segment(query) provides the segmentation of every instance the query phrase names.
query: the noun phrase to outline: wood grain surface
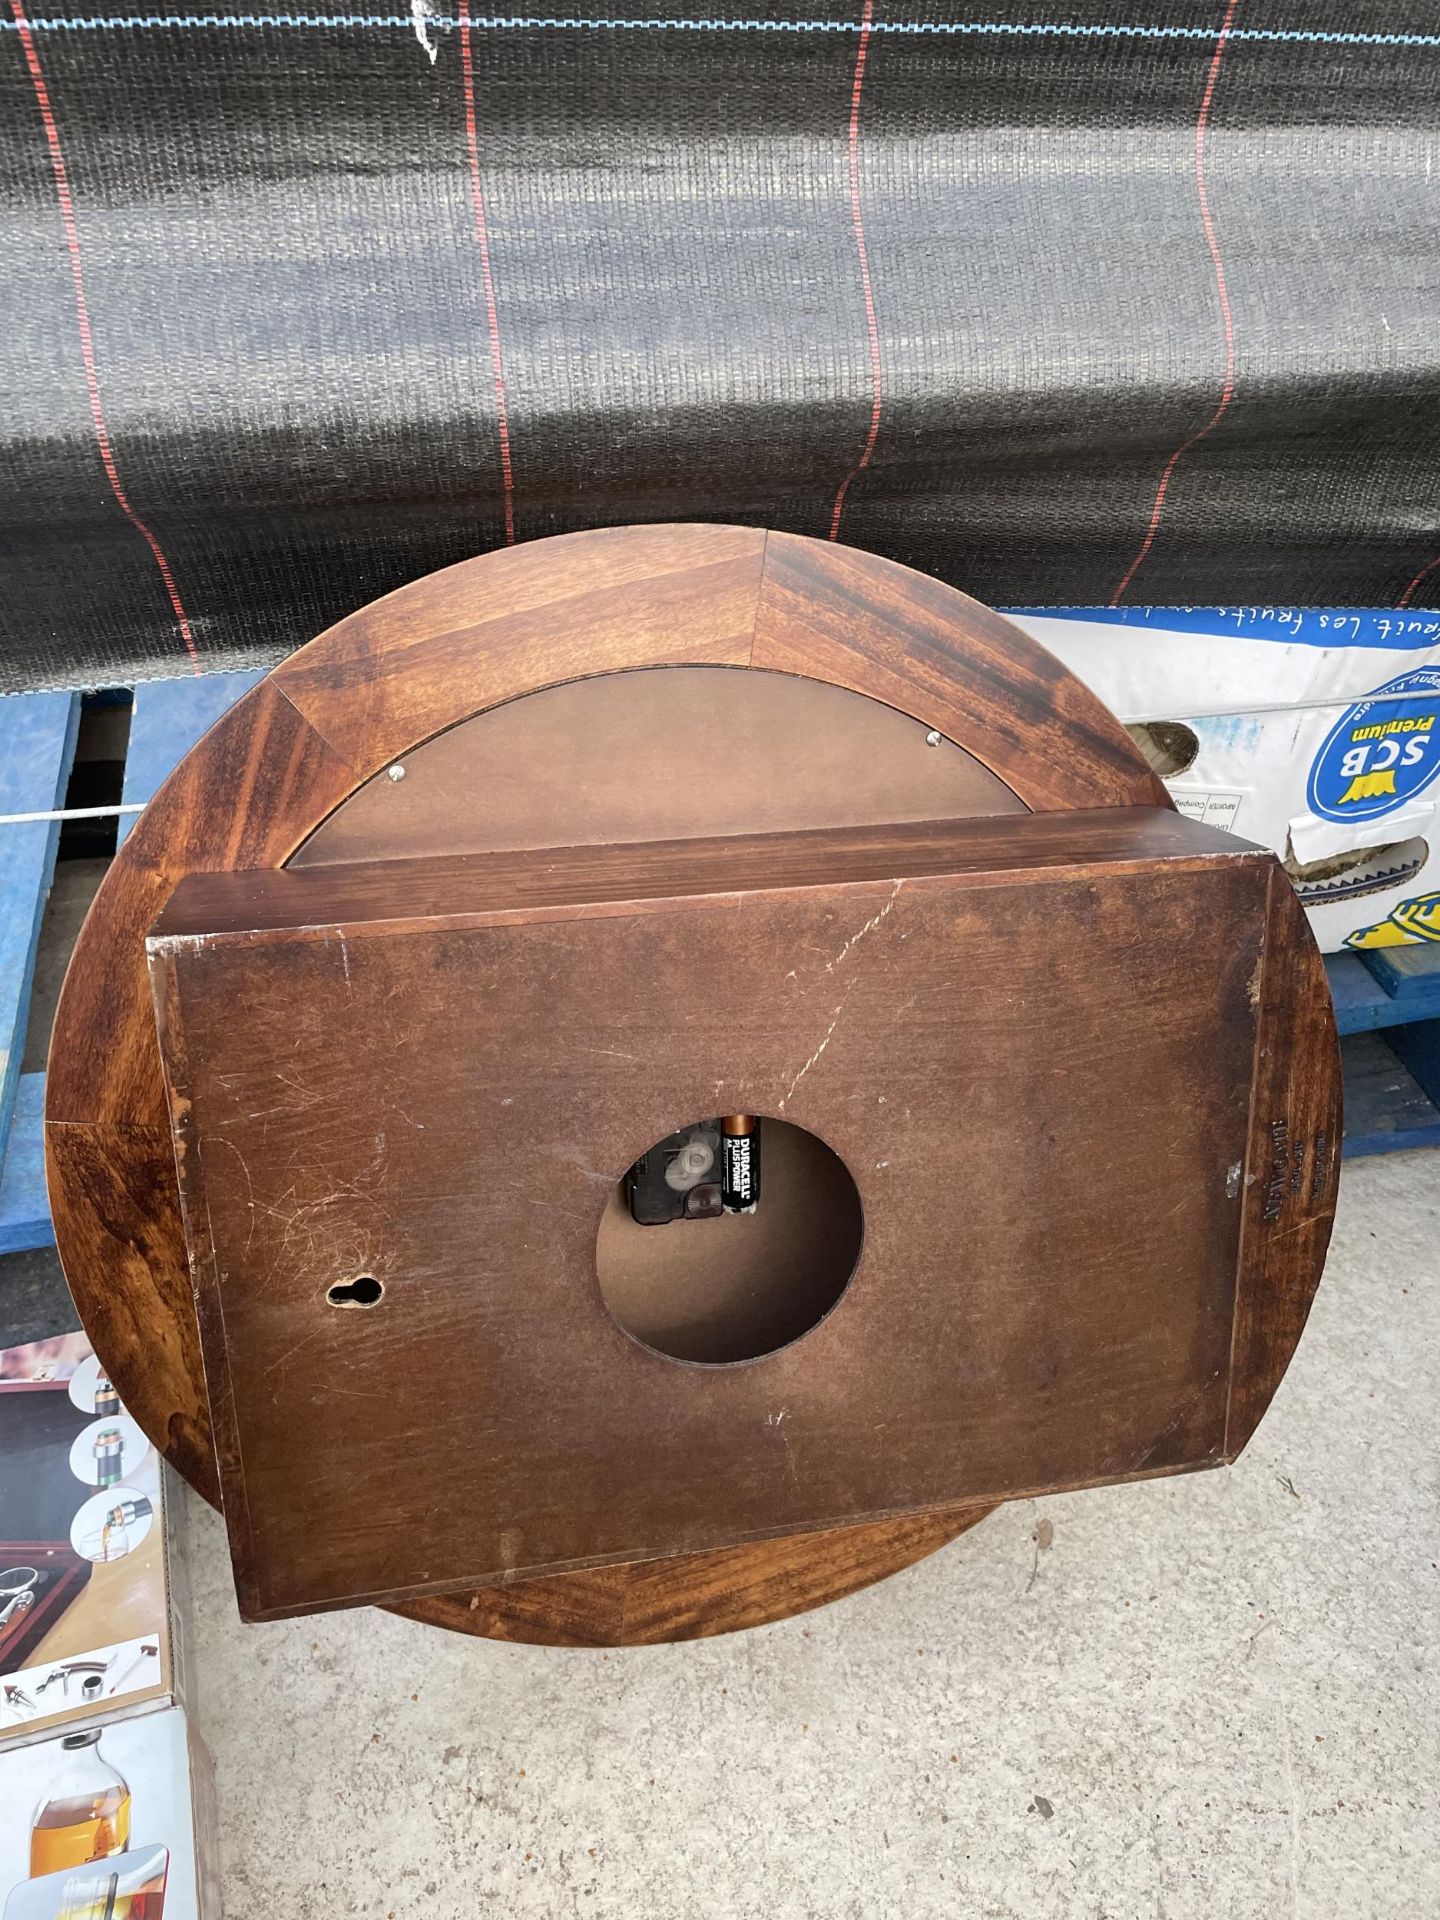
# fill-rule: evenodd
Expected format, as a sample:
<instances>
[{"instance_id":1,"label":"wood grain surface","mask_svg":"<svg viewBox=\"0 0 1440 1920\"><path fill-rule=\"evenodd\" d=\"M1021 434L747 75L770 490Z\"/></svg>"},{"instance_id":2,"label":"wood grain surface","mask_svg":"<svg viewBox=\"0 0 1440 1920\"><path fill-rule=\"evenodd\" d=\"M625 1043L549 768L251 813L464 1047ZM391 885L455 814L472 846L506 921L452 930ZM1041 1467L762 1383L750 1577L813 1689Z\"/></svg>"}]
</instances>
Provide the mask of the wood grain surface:
<instances>
[{"instance_id":1,"label":"wood grain surface","mask_svg":"<svg viewBox=\"0 0 1440 1920\"><path fill-rule=\"evenodd\" d=\"M763 531L725 526L657 527L588 531L498 551L444 570L382 599L332 628L275 670L272 680L358 773L368 773L463 717L543 687L602 672L687 663L748 666L767 537Z\"/></svg>"},{"instance_id":2,"label":"wood grain surface","mask_svg":"<svg viewBox=\"0 0 1440 1920\"><path fill-rule=\"evenodd\" d=\"M185 873L279 866L296 845L297 826L326 814L354 789L354 777L277 688L272 677L258 686L221 717L150 802L107 872L75 947L59 1000L47 1069L46 1122L154 1126L167 1124L143 955L143 936ZM71 1286L68 1243L63 1252Z\"/></svg>"},{"instance_id":3,"label":"wood grain surface","mask_svg":"<svg viewBox=\"0 0 1440 1920\"><path fill-rule=\"evenodd\" d=\"M57 1217L57 1244L62 1246L65 1275L91 1343L131 1412L152 1441L199 1493L218 1506L220 1495L193 1288L177 1192L173 1146L168 1121L164 1128L114 1122L54 1122L47 1124L47 1170L52 1196L63 1196L63 1225Z\"/></svg>"},{"instance_id":4,"label":"wood grain surface","mask_svg":"<svg viewBox=\"0 0 1440 1920\"><path fill-rule=\"evenodd\" d=\"M315 927L377 923L413 927L440 918L460 923L509 917L540 918L553 908L569 919L589 904L625 911L643 902L663 911L663 903L828 886L994 875L1034 874L1095 865L1131 872L1173 861L1253 861L1264 856L1250 844L1168 810L1139 807L993 819L926 821L893 825L464 855L310 868L193 875L179 885L149 933L152 945L202 936L273 932L308 938Z\"/></svg>"},{"instance_id":5,"label":"wood grain surface","mask_svg":"<svg viewBox=\"0 0 1440 1920\"><path fill-rule=\"evenodd\" d=\"M766 1624L855 1593L915 1563L969 1530L994 1509L984 1505L915 1515L896 1521L750 1543L701 1555L674 1556L543 1579L479 1588L467 1595L434 1595L411 1602L403 1609L410 1617L443 1627L501 1640L569 1647L621 1647L700 1639Z\"/></svg>"},{"instance_id":6,"label":"wood grain surface","mask_svg":"<svg viewBox=\"0 0 1440 1920\"><path fill-rule=\"evenodd\" d=\"M761 620L765 574L782 559L774 538L739 528L609 529L477 558L404 589L325 633L235 707L167 782L112 867L81 938L57 1019L49 1086L48 1169L58 1244L81 1314L142 1428L210 1499L217 1497L206 1398L144 969L143 935L186 873L283 865L371 777L445 730L529 692L622 667L754 664L852 685L863 673L853 658L836 668L832 610L817 615L812 655L793 601L802 558L826 581L850 566L844 549L805 542L778 573L789 617ZM857 614L854 653L880 655L872 690L918 724L936 726L935 679L950 670L923 628L941 599L951 608L950 648L957 655L982 642L995 697L957 699L952 739L1002 776L1021 805L1093 807L1157 799L1147 767L1100 705L1026 638L960 596L891 567L900 602L918 591L931 612L918 618L925 657L908 670L902 651ZM472 1632L492 1613L451 1597L423 1602L427 1617ZM1282 1372L1292 1317L1271 1327L1269 1369ZM1317 1274L1327 1230L1324 1220L1300 1239ZM543 1582L555 1618L565 1613L567 1575ZM520 1613L496 1618L495 1632L526 1633ZM892 1526L862 1532L883 1558ZM532 1614L527 1637L544 1637Z\"/></svg>"},{"instance_id":7,"label":"wood grain surface","mask_svg":"<svg viewBox=\"0 0 1440 1920\"><path fill-rule=\"evenodd\" d=\"M527 906L517 853L452 860L428 890L418 863L188 881L151 945L227 1518L242 1610L250 1619L651 1557L1218 1462L1223 1452L1261 961L1273 857L1161 811L1115 811L538 855L540 902ZM626 1167L655 1139L715 1108L780 1117L817 1135L848 1167L864 1211L864 1253L840 1303L801 1338L745 1365L683 1365L632 1339L608 1313L595 1272L600 1221ZM385 1290L371 1310L338 1310L326 1294L363 1273ZM229 894L218 928L202 929L197 906ZM985 858L959 857L970 834L988 843ZM776 1264L761 1258L752 1279L761 1294Z\"/></svg>"},{"instance_id":8,"label":"wood grain surface","mask_svg":"<svg viewBox=\"0 0 1440 1920\"><path fill-rule=\"evenodd\" d=\"M1304 1328L1321 1274L1337 1201L1343 1128L1343 1089L1334 1016L1323 964L1294 891L1279 868L1273 874L1268 936L1258 996L1261 1010L1252 1129L1246 1168L1245 1254L1238 1293L1226 1446L1231 1459L1244 1448L1278 1388Z\"/></svg>"},{"instance_id":9,"label":"wood grain surface","mask_svg":"<svg viewBox=\"0 0 1440 1920\"><path fill-rule=\"evenodd\" d=\"M277 864L294 848L298 824L330 810L354 787L353 776L268 680L226 713L148 805L113 863L84 923L63 984L52 1035L46 1082L46 1178L65 1277L87 1330L142 1429L188 1480L213 1501L217 1487L193 1297L176 1195L173 1153L143 951L144 932L187 871Z\"/></svg>"},{"instance_id":10,"label":"wood grain surface","mask_svg":"<svg viewBox=\"0 0 1440 1920\"><path fill-rule=\"evenodd\" d=\"M932 578L860 551L777 532L770 536L750 661L753 666L815 675L908 710L966 746L1038 812L1085 806L1171 805L1163 783L1145 765L1121 723L1052 655L997 613L967 599L958 618L955 591Z\"/></svg>"}]
</instances>

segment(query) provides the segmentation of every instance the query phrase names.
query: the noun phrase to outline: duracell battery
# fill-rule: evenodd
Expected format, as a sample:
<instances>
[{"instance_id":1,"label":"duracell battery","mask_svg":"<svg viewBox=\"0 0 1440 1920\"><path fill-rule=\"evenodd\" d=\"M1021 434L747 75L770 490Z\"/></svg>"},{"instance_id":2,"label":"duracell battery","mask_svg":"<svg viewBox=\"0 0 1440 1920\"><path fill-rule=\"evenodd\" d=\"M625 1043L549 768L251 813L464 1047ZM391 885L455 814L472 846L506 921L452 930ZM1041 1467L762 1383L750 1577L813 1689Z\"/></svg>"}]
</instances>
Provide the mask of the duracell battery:
<instances>
[{"instance_id":1,"label":"duracell battery","mask_svg":"<svg viewBox=\"0 0 1440 1920\"><path fill-rule=\"evenodd\" d=\"M721 1118L721 1189L723 1205L727 1212L752 1213L756 1210L760 1194L760 1121L753 1115L726 1115Z\"/></svg>"}]
</instances>

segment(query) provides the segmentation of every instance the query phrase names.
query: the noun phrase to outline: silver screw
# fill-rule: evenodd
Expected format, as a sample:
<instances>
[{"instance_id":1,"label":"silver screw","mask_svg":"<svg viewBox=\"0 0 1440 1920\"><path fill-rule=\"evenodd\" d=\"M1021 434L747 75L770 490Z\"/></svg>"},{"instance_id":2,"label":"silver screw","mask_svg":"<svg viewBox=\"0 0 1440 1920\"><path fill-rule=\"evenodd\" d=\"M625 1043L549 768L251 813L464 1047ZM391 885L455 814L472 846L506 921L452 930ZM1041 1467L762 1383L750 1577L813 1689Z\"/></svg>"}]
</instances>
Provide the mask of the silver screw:
<instances>
[{"instance_id":1,"label":"silver screw","mask_svg":"<svg viewBox=\"0 0 1440 1920\"><path fill-rule=\"evenodd\" d=\"M391 765L387 770L388 778L393 782L398 782L404 779L406 775L406 768L401 764L397 763Z\"/></svg>"},{"instance_id":2,"label":"silver screw","mask_svg":"<svg viewBox=\"0 0 1440 1920\"><path fill-rule=\"evenodd\" d=\"M932 730L926 733L926 744L931 747L935 747L941 744L943 736L938 730Z\"/></svg>"}]
</instances>

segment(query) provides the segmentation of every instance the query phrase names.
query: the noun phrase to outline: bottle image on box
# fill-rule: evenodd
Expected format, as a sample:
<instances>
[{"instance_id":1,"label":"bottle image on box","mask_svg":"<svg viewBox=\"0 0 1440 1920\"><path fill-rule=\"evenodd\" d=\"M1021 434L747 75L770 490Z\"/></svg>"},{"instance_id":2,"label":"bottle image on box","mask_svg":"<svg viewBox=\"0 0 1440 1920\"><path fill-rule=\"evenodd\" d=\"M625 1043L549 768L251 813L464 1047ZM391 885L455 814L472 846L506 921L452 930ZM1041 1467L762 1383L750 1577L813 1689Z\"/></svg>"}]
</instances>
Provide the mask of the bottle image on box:
<instances>
[{"instance_id":1,"label":"bottle image on box","mask_svg":"<svg viewBox=\"0 0 1440 1920\"><path fill-rule=\"evenodd\" d=\"M122 1434L120 1428L103 1428L96 1436L93 1446L97 1485L102 1488L117 1484L122 1476Z\"/></svg>"},{"instance_id":2,"label":"bottle image on box","mask_svg":"<svg viewBox=\"0 0 1440 1920\"><path fill-rule=\"evenodd\" d=\"M118 1415L121 1409L121 1405L117 1391L106 1375L102 1371L97 1377L95 1385L93 1410L97 1416L104 1417Z\"/></svg>"},{"instance_id":3,"label":"bottle image on box","mask_svg":"<svg viewBox=\"0 0 1440 1920\"><path fill-rule=\"evenodd\" d=\"M131 1822L131 1792L126 1780L99 1754L100 1729L65 1736L60 1743L61 1757L50 1792L41 1800L31 1821L30 1878L99 1861L127 1849Z\"/></svg>"},{"instance_id":4,"label":"bottle image on box","mask_svg":"<svg viewBox=\"0 0 1440 1920\"><path fill-rule=\"evenodd\" d=\"M149 1496L123 1484L111 1484L102 1488L85 1501L70 1524L70 1545L76 1553L95 1563L107 1563L121 1559L141 1545L148 1536L155 1515L155 1505Z\"/></svg>"},{"instance_id":5,"label":"bottle image on box","mask_svg":"<svg viewBox=\"0 0 1440 1920\"><path fill-rule=\"evenodd\" d=\"M160 1920L164 1910L169 1856L165 1847L149 1847L73 1873L64 1880L54 1920Z\"/></svg>"}]
</instances>

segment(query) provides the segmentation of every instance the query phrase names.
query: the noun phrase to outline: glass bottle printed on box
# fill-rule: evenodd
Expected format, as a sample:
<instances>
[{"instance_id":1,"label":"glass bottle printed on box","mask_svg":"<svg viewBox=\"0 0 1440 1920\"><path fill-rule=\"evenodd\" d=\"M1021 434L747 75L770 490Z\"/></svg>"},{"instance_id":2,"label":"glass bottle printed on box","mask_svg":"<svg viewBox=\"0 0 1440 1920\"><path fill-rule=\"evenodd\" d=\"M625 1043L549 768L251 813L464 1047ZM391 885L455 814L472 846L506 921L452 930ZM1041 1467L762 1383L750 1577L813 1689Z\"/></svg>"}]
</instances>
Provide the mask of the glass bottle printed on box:
<instances>
[{"instance_id":1,"label":"glass bottle printed on box","mask_svg":"<svg viewBox=\"0 0 1440 1920\"><path fill-rule=\"evenodd\" d=\"M31 1820L30 1873L32 1878L101 1860L127 1849L131 1822L131 1792L126 1780L99 1752L100 1729L67 1735L59 1742L60 1753L49 1789L42 1797Z\"/></svg>"},{"instance_id":2,"label":"glass bottle printed on box","mask_svg":"<svg viewBox=\"0 0 1440 1920\"><path fill-rule=\"evenodd\" d=\"M164 1847L151 1847L69 1875L63 1883L54 1920L163 1920L169 1853Z\"/></svg>"}]
</instances>

